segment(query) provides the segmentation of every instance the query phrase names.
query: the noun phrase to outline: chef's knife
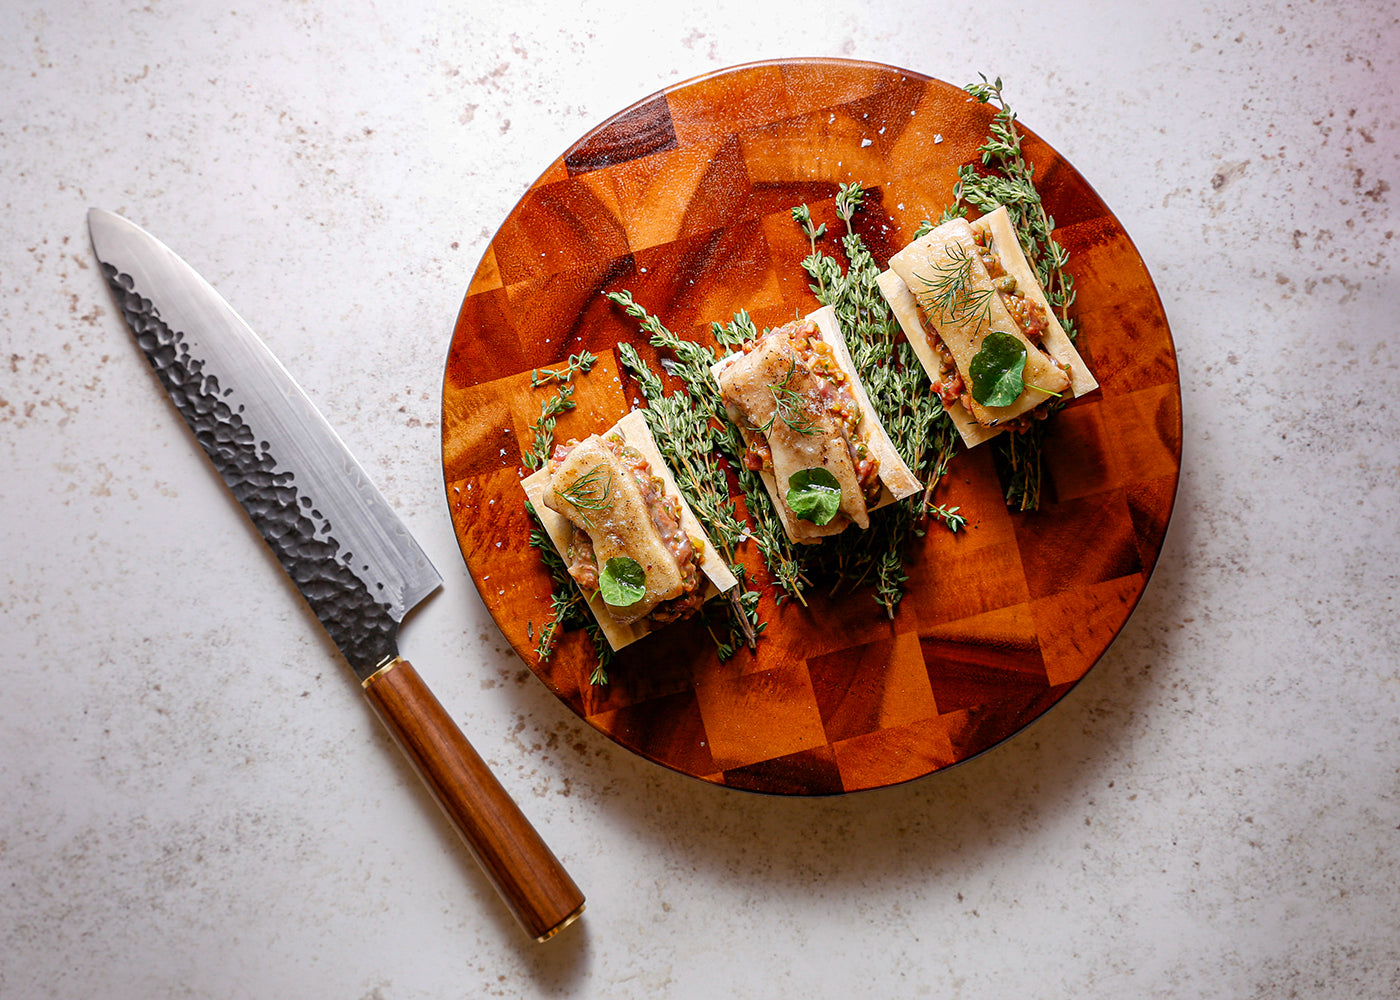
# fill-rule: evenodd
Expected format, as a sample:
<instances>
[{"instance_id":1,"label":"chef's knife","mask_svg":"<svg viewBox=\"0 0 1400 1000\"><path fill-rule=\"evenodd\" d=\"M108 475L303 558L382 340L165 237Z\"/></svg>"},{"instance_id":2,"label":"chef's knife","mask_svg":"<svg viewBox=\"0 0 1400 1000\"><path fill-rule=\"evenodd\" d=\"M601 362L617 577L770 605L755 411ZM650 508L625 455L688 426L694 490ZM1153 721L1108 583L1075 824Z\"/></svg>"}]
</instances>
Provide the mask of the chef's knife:
<instances>
[{"instance_id":1,"label":"chef's knife","mask_svg":"<svg viewBox=\"0 0 1400 1000\"><path fill-rule=\"evenodd\" d=\"M438 573L331 427L256 334L206 281L162 243L119 215L93 208L87 217L94 251L129 328L172 400L213 463L361 681L365 695L525 929L542 942L573 921L583 910L584 898L573 881L410 664L397 654L397 630L406 613L442 584Z\"/></svg>"}]
</instances>

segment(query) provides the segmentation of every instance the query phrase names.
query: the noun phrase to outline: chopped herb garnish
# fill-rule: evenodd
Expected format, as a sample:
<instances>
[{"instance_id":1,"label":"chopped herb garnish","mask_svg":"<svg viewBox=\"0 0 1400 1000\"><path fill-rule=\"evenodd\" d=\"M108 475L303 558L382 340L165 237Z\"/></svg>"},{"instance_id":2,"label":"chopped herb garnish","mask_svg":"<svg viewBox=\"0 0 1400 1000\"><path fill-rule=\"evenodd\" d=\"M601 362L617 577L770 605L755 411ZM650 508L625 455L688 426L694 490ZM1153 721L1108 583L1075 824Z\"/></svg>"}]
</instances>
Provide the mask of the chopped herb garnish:
<instances>
[{"instance_id":1,"label":"chopped herb garnish","mask_svg":"<svg viewBox=\"0 0 1400 1000\"><path fill-rule=\"evenodd\" d=\"M780 382L769 387L775 403L775 410L766 423L757 429L765 435L770 435L775 422L779 420L794 433L803 436L813 436L819 432L819 427L813 419L804 396L789 387L797 366L795 357L790 360L787 371Z\"/></svg>"},{"instance_id":2,"label":"chopped herb garnish","mask_svg":"<svg viewBox=\"0 0 1400 1000\"><path fill-rule=\"evenodd\" d=\"M612 479L611 473L600 464L587 470L566 487L555 490L559 496L580 512L580 517L589 528L593 526L592 515L608 509L611 495Z\"/></svg>"},{"instance_id":3,"label":"chopped herb garnish","mask_svg":"<svg viewBox=\"0 0 1400 1000\"><path fill-rule=\"evenodd\" d=\"M972 288L975 259L960 243L952 242L947 247L948 259L935 266L932 274L928 276L918 275L924 286L923 300L953 322L974 322L989 317L995 287Z\"/></svg>"}]
</instances>

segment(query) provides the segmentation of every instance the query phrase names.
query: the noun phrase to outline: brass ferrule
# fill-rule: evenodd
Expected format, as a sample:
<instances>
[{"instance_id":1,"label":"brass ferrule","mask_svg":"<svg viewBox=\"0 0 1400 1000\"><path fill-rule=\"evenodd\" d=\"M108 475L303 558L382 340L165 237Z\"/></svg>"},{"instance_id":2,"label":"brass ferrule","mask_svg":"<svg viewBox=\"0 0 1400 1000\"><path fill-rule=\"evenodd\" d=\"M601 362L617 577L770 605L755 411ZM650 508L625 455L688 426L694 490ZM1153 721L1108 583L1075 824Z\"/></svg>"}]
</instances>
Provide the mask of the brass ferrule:
<instances>
[{"instance_id":1,"label":"brass ferrule","mask_svg":"<svg viewBox=\"0 0 1400 1000\"><path fill-rule=\"evenodd\" d=\"M383 675L387 673L403 661L401 656L395 655L382 664L369 676L362 681L362 688L366 689Z\"/></svg>"}]
</instances>

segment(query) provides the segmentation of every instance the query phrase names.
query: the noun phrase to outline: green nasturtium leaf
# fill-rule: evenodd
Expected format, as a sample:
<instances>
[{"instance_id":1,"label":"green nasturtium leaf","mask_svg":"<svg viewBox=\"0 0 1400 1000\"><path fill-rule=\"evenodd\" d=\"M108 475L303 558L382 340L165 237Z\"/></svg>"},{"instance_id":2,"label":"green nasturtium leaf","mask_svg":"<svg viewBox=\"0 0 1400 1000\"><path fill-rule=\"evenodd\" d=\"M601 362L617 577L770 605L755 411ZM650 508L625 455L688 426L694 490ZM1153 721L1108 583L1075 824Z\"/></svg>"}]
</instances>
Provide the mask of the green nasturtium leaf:
<instances>
[{"instance_id":1,"label":"green nasturtium leaf","mask_svg":"<svg viewBox=\"0 0 1400 1000\"><path fill-rule=\"evenodd\" d=\"M841 491L839 483L833 474L822 468L801 469L790 477L786 494L787 505L795 517L819 525L826 525L834 518L840 507Z\"/></svg>"},{"instance_id":2,"label":"green nasturtium leaf","mask_svg":"<svg viewBox=\"0 0 1400 1000\"><path fill-rule=\"evenodd\" d=\"M984 339L980 349L970 362L971 394L974 400L985 406L1008 406L1024 391L1023 375L1027 357L1025 345L1012 334L1001 332L990 332Z\"/></svg>"},{"instance_id":3,"label":"green nasturtium leaf","mask_svg":"<svg viewBox=\"0 0 1400 1000\"><path fill-rule=\"evenodd\" d=\"M615 557L606 561L599 574L599 588L605 603L613 607L624 608L635 604L645 596L645 572L638 562L628 557Z\"/></svg>"}]
</instances>

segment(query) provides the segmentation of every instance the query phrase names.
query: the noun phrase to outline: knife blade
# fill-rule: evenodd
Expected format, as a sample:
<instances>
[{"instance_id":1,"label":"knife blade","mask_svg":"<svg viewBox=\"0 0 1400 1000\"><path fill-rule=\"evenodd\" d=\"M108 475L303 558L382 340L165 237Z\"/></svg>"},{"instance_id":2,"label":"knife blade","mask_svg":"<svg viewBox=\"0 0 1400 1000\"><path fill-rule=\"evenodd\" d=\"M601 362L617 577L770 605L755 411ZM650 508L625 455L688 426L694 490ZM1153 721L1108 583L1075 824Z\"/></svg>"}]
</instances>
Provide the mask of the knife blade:
<instances>
[{"instance_id":1,"label":"knife blade","mask_svg":"<svg viewBox=\"0 0 1400 1000\"><path fill-rule=\"evenodd\" d=\"M547 940L582 914L585 899L577 886L408 661L398 654L397 635L403 616L442 584L438 572L331 426L263 342L208 282L163 243L121 216L94 207L87 215L93 249L122 316L179 413L360 681L365 696L520 923L538 941Z\"/></svg>"}]
</instances>

